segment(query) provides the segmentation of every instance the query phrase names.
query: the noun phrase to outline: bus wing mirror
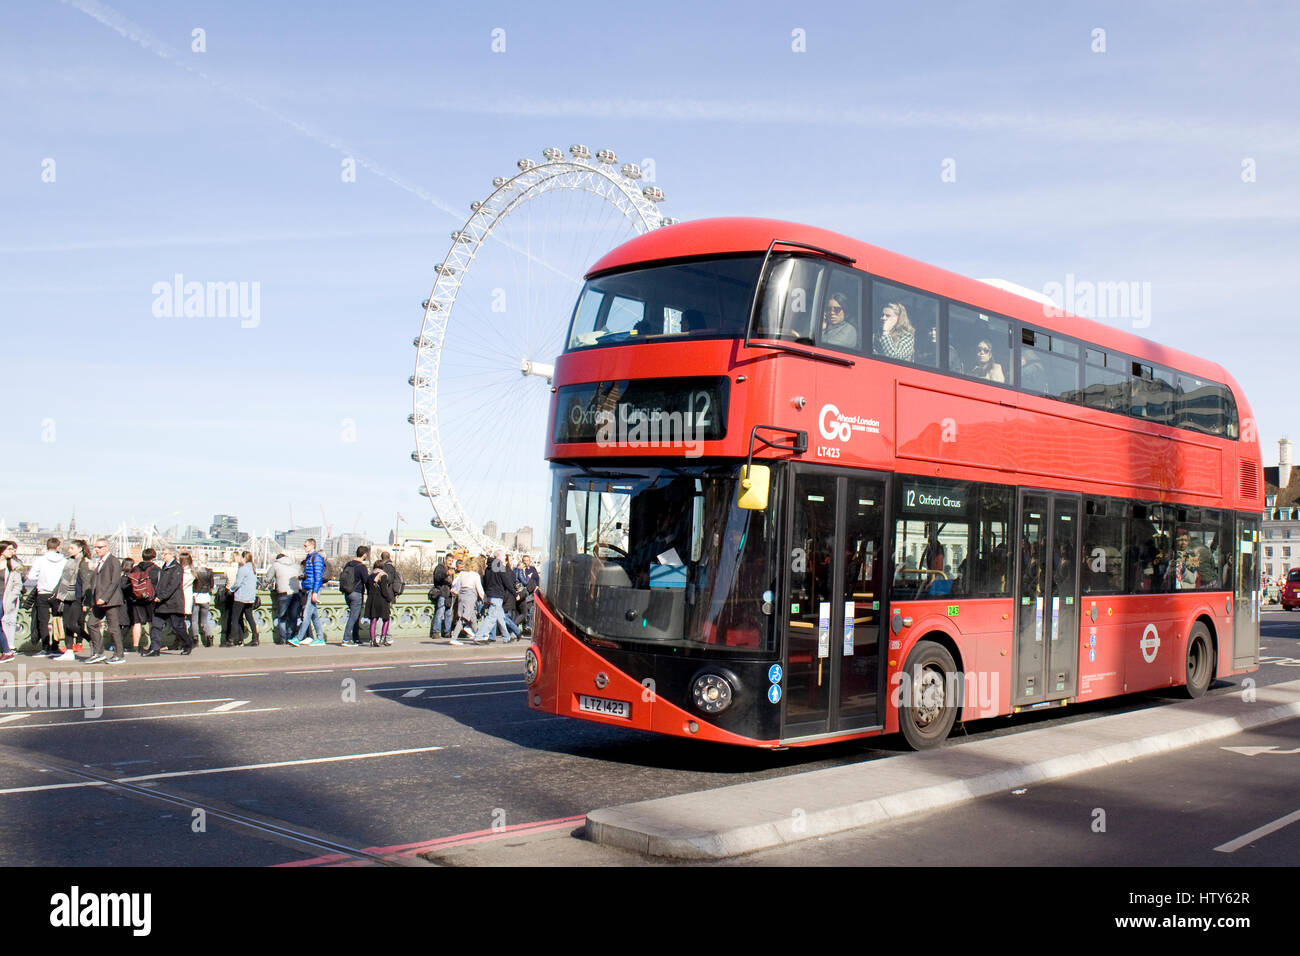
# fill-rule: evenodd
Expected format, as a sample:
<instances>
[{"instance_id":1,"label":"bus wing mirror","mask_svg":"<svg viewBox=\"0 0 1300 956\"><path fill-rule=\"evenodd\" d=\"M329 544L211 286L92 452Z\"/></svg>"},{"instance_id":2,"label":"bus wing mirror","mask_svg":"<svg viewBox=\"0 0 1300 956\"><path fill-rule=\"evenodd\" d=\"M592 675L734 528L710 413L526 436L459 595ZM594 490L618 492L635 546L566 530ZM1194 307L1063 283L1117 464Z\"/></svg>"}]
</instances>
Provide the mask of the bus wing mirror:
<instances>
[{"instance_id":1,"label":"bus wing mirror","mask_svg":"<svg viewBox=\"0 0 1300 956\"><path fill-rule=\"evenodd\" d=\"M741 465L740 491L737 503L740 509L760 511L766 510L768 504L770 481L770 468L765 465Z\"/></svg>"}]
</instances>

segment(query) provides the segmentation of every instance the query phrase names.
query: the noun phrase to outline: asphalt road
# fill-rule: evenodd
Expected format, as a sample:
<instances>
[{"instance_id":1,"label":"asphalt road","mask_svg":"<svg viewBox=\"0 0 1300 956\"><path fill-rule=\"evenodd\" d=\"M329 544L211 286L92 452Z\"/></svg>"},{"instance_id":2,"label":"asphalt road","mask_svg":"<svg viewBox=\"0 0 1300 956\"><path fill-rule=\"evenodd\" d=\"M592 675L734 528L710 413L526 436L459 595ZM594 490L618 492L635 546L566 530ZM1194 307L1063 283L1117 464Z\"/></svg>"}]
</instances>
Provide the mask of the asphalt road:
<instances>
[{"instance_id":1,"label":"asphalt road","mask_svg":"<svg viewBox=\"0 0 1300 956\"><path fill-rule=\"evenodd\" d=\"M684 741L533 713L526 708L519 659L489 649L463 660L439 659L440 650L426 647L420 660L372 657L277 660L260 671L255 660L184 675L179 660L157 662L163 670L104 668L103 716L87 721L80 711L0 709L0 865L262 865L370 861L421 863L417 853L504 833L575 828L582 814L594 808L893 755L902 745L891 738L774 753ZM1300 615L1265 614L1262 666L1253 679L1261 685L1300 678ZM1021 728L1173 702L1174 695L1137 695L1110 702L971 724L970 736L1009 733ZM1234 779L1248 789L1257 764L1242 764ZM1039 848L1024 844L1024 863L1044 862ZM1121 862L1154 862L1157 856L1135 852ZM1234 685L1221 681L1212 693L1232 692Z\"/></svg>"}]
</instances>

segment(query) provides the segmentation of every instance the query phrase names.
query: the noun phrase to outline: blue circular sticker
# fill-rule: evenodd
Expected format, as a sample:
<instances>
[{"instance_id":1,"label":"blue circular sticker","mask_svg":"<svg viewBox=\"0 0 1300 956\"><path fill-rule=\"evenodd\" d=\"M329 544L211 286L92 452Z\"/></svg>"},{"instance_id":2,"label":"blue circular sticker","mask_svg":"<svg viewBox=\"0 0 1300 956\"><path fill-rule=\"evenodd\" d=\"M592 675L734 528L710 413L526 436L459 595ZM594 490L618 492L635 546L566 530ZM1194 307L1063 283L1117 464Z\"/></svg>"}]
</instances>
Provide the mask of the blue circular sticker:
<instances>
[{"instance_id":1,"label":"blue circular sticker","mask_svg":"<svg viewBox=\"0 0 1300 956\"><path fill-rule=\"evenodd\" d=\"M780 685L774 683L769 687L768 696L769 701L774 704L779 702L781 698L781 689Z\"/></svg>"},{"instance_id":2,"label":"blue circular sticker","mask_svg":"<svg viewBox=\"0 0 1300 956\"><path fill-rule=\"evenodd\" d=\"M781 682L783 675L783 671L780 664L773 664L768 671L768 676L770 683L777 684Z\"/></svg>"},{"instance_id":3,"label":"blue circular sticker","mask_svg":"<svg viewBox=\"0 0 1300 956\"><path fill-rule=\"evenodd\" d=\"M1089 650L1089 662L1095 662L1096 658L1096 654L1095 650Z\"/></svg>"}]
</instances>

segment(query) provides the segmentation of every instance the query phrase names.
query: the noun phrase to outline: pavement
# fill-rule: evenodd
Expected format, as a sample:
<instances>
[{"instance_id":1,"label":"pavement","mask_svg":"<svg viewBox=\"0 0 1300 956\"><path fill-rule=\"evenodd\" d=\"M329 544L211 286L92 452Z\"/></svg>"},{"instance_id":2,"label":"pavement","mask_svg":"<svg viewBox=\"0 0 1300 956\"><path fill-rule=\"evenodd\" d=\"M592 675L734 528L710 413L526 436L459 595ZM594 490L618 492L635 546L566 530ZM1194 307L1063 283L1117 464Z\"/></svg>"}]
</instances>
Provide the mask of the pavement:
<instances>
[{"instance_id":1,"label":"pavement","mask_svg":"<svg viewBox=\"0 0 1300 956\"><path fill-rule=\"evenodd\" d=\"M256 646L206 647L199 644L189 656L176 651L163 650L158 657L143 657L137 652L127 652L124 664L89 664L85 662L91 655L87 644L76 663L59 662L47 657L19 652L15 659L0 664L0 672L15 670L20 663L29 672L38 668L43 672L103 673L110 678L126 676L170 676L183 674L224 672L232 669L280 670L306 665L356 663L373 664L436 660L459 661L517 653L520 658L531 640L527 637L505 644L497 641L482 645L450 646L446 640L394 636L392 646L372 647L368 645L347 647L335 640L324 645L296 646L265 641Z\"/></svg>"}]
</instances>

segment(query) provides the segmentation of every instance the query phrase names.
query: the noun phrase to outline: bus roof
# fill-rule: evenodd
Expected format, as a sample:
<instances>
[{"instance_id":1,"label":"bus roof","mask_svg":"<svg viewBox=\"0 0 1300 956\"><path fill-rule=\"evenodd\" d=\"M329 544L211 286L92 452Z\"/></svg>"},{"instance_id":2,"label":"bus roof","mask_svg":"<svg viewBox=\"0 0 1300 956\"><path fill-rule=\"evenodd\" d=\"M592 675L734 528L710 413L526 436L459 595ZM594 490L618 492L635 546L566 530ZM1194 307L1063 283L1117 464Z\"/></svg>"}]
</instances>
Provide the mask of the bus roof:
<instances>
[{"instance_id":1,"label":"bus roof","mask_svg":"<svg viewBox=\"0 0 1300 956\"><path fill-rule=\"evenodd\" d=\"M627 242L606 254L592 266L586 277L646 262L749 252L765 252L774 240L785 240L820 247L855 259L854 268L975 306L1079 339L1104 349L1117 351L1197 377L1227 385L1233 392L1243 419L1251 414L1240 387L1221 365L1104 324L1063 311L1058 315L1048 315L1042 302L1007 290L1008 283L994 284L960 275L828 230L779 220L756 218L717 218L684 222L652 231Z\"/></svg>"}]
</instances>

